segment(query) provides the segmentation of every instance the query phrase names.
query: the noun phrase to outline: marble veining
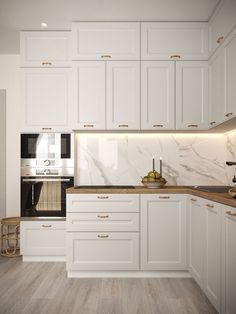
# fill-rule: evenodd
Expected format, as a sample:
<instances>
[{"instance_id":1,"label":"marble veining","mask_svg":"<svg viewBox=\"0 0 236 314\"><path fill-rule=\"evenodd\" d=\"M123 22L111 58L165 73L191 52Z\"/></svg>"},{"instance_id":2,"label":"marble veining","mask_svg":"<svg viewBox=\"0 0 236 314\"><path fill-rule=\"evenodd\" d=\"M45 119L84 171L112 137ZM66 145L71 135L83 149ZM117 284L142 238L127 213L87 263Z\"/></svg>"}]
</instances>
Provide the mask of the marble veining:
<instances>
[{"instance_id":1,"label":"marble veining","mask_svg":"<svg viewBox=\"0 0 236 314\"><path fill-rule=\"evenodd\" d=\"M236 133L224 134L135 134L76 134L76 140L77 144L76 155L77 167L76 184L87 185L140 185L141 176L144 176L152 167L152 156L154 155L156 159L156 170L159 171L159 158L162 157L163 161L163 175L168 182L167 185L233 185L232 181L232 177L236 171L236 167L228 167L224 164L226 160L236 160Z\"/></svg>"}]
</instances>

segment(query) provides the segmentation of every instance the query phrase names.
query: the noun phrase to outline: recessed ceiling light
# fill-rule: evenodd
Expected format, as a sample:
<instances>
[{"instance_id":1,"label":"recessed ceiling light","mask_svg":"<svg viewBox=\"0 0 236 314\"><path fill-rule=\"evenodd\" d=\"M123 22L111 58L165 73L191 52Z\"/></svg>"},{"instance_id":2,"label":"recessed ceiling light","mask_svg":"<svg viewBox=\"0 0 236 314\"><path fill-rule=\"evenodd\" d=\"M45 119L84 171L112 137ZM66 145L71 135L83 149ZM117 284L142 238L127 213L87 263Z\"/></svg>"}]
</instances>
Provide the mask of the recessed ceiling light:
<instances>
[{"instance_id":1,"label":"recessed ceiling light","mask_svg":"<svg viewBox=\"0 0 236 314\"><path fill-rule=\"evenodd\" d=\"M47 23L43 22L41 23L41 27L47 28L46 27L48 26Z\"/></svg>"}]
</instances>

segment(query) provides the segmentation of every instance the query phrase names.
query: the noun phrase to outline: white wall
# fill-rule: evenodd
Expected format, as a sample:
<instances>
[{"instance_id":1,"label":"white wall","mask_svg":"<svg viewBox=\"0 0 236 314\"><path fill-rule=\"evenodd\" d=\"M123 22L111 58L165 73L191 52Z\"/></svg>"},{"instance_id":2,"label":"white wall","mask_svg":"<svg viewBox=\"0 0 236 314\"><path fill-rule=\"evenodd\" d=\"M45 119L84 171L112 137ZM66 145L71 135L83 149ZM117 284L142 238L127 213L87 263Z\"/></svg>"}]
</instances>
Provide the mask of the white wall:
<instances>
[{"instance_id":1,"label":"white wall","mask_svg":"<svg viewBox=\"0 0 236 314\"><path fill-rule=\"evenodd\" d=\"M7 149L6 168L6 198L7 216L15 216L20 215L20 150L19 145L20 141L19 132L20 100L19 59L19 55L0 55L0 89L5 89L6 91L7 136L7 144L6 151Z\"/></svg>"},{"instance_id":2,"label":"white wall","mask_svg":"<svg viewBox=\"0 0 236 314\"><path fill-rule=\"evenodd\" d=\"M0 90L0 141L1 145L0 156L0 218L4 218L6 215L6 94L5 90Z\"/></svg>"}]
</instances>

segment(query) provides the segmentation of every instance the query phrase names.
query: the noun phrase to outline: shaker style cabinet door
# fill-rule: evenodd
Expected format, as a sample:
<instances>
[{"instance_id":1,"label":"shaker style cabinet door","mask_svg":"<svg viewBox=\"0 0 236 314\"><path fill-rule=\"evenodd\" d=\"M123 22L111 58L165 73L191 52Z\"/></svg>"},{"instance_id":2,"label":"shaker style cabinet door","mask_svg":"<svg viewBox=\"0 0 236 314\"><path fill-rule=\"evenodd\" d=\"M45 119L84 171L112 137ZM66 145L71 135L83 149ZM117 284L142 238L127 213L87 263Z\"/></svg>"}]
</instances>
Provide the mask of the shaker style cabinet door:
<instances>
[{"instance_id":1,"label":"shaker style cabinet door","mask_svg":"<svg viewBox=\"0 0 236 314\"><path fill-rule=\"evenodd\" d=\"M71 80L71 69L61 68L48 69L48 68L25 68L21 70L21 79L22 87L21 85L22 99L22 131L26 130L39 131L54 131L71 130L71 112L70 108L71 104L70 98Z\"/></svg>"},{"instance_id":2,"label":"shaker style cabinet door","mask_svg":"<svg viewBox=\"0 0 236 314\"><path fill-rule=\"evenodd\" d=\"M73 60L140 60L140 23L135 23L131 22L127 23L119 22L80 22L72 24L72 55Z\"/></svg>"},{"instance_id":3,"label":"shaker style cabinet door","mask_svg":"<svg viewBox=\"0 0 236 314\"><path fill-rule=\"evenodd\" d=\"M177 62L176 65L176 129L196 130L197 129L208 129L208 62L200 61L184 61L182 62Z\"/></svg>"},{"instance_id":4,"label":"shaker style cabinet door","mask_svg":"<svg viewBox=\"0 0 236 314\"><path fill-rule=\"evenodd\" d=\"M76 120L74 128L77 129L105 129L105 117L106 97L105 93L106 79L106 75L105 71L106 67L105 62L91 61L81 61L77 62L74 62L73 69L73 97L75 101L75 106L74 115Z\"/></svg>"},{"instance_id":5,"label":"shaker style cabinet door","mask_svg":"<svg viewBox=\"0 0 236 314\"><path fill-rule=\"evenodd\" d=\"M71 31L25 31L20 33L20 45L21 67L70 67L70 45Z\"/></svg>"},{"instance_id":6,"label":"shaker style cabinet door","mask_svg":"<svg viewBox=\"0 0 236 314\"><path fill-rule=\"evenodd\" d=\"M148 194L144 195L141 195L141 270L187 270L187 252L186 248L187 244L186 231L186 199L184 195L161 195Z\"/></svg>"},{"instance_id":7,"label":"shaker style cabinet door","mask_svg":"<svg viewBox=\"0 0 236 314\"><path fill-rule=\"evenodd\" d=\"M171 22L154 22L150 23L141 23L141 60L208 60L208 27L207 23L193 23L179 22L175 23Z\"/></svg>"},{"instance_id":8,"label":"shaker style cabinet door","mask_svg":"<svg viewBox=\"0 0 236 314\"><path fill-rule=\"evenodd\" d=\"M141 64L141 129L153 129L157 130L166 129L175 129L175 63L171 61L142 61Z\"/></svg>"},{"instance_id":9,"label":"shaker style cabinet door","mask_svg":"<svg viewBox=\"0 0 236 314\"><path fill-rule=\"evenodd\" d=\"M140 129L140 62L136 61L112 61L107 63L107 129Z\"/></svg>"}]
</instances>

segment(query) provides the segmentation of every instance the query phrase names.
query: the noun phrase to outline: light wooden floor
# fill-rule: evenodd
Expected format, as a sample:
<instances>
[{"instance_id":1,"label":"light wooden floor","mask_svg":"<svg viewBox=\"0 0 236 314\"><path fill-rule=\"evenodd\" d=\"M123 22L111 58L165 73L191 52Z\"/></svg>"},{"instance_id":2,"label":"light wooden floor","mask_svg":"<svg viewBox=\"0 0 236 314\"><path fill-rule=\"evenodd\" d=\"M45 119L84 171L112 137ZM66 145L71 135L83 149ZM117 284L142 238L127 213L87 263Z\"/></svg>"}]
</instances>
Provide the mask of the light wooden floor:
<instances>
[{"instance_id":1,"label":"light wooden floor","mask_svg":"<svg viewBox=\"0 0 236 314\"><path fill-rule=\"evenodd\" d=\"M36 314L40 313L51 314L134 314L167 314L171 313L176 314L188 314L202 313L207 314L216 313L200 289L192 279L67 279L65 267L65 263L23 263L20 258L16 258L12 259L0 257L0 313L14 314Z\"/></svg>"}]
</instances>

